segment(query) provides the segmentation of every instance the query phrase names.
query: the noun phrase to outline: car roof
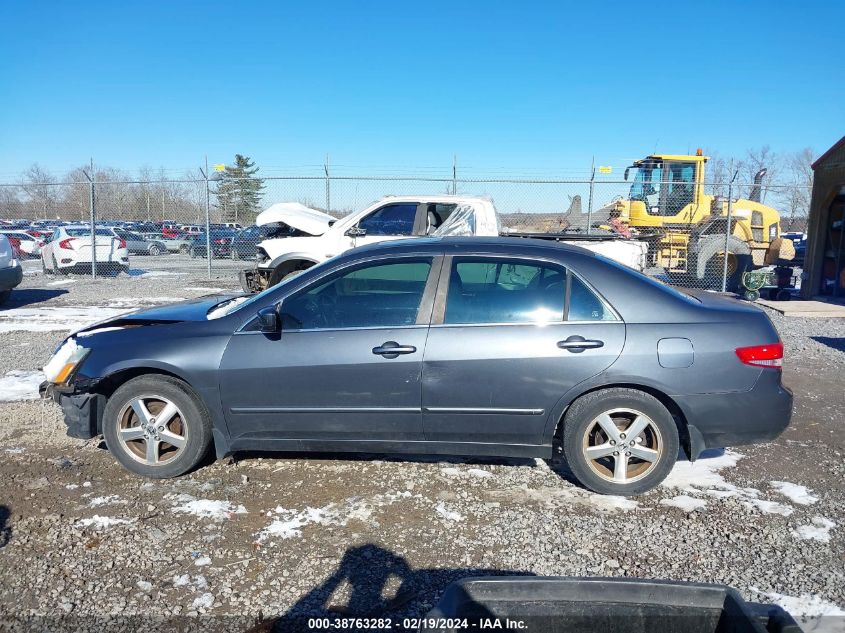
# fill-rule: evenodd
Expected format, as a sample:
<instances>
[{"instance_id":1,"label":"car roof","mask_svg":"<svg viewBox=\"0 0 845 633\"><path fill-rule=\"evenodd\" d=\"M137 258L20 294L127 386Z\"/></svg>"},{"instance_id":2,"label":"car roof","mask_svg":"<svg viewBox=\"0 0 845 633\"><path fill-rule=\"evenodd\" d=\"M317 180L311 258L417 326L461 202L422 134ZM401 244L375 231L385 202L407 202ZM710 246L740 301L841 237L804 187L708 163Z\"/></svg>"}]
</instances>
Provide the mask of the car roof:
<instances>
[{"instance_id":1,"label":"car roof","mask_svg":"<svg viewBox=\"0 0 845 633\"><path fill-rule=\"evenodd\" d=\"M579 246L552 241L527 238L466 236L468 237L430 237L410 238L370 244L347 251L346 255L356 256L360 254L373 255L381 253L390 254L442 252L452 255L468 254L482 252L491 252L509 254L516 256L532 253L537 254L543 253L553 256L566 252L594 256L595 253Z\"/></svg>"}]
</instances>

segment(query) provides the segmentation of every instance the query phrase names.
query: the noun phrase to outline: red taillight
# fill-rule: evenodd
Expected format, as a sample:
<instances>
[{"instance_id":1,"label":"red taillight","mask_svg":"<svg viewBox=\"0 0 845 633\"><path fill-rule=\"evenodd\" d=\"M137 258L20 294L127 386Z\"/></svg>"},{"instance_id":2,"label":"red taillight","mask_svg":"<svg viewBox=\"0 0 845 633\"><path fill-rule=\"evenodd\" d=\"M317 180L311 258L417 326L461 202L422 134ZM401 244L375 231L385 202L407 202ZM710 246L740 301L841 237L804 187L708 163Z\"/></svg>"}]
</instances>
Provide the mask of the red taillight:
<instances>
[{"instance_id":1,"label":"red taillight","mask_svg":"<svg viewBox=\"0 0 845 633\"><path fill-rule=\"evenodd\" d=\"M71 242L73 242L75 238L66 238L68 239L61 240L59 243L59 247L63 249L72 250L73 250L73 247L71 246Z\"/></svg>"},{"instance_id":2,"label":"red taillight","mask_svg":"<svg viewBox=\"0 0 845 633\"><path fill-rule=\"evenodd\" d=\"M126 248L126 241L122 238L118 240L118 247L119 249L123 249Z\"/></svg>"},{"instance_id":3,"label":"red taillight","mask_svg":"<svg viewBox=\"0 0 845 633\"><path fill-rule=\"evenodd\" d=\"M763 367L781 367L783 356L783 345L780 341L774 344L737 348L736 353L741 362L745 364Z\"/></svg>"}]
</instances>

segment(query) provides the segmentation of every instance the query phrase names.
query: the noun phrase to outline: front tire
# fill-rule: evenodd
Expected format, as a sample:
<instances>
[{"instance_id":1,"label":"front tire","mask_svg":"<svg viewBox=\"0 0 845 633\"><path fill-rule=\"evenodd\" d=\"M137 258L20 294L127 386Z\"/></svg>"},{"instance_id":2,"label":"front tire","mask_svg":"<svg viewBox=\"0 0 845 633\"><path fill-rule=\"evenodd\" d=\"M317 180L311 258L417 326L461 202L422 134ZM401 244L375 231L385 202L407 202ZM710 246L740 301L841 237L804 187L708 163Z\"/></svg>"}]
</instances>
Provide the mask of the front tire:
<instances>
[{"instance_id":1,"label":"front tire","mask_svg":"<svg viewBox=\"0 0 845 633\"><path fill-rule=\"evenodd\" d=\"M626 388L609 388L587 394L576 400L565 414L563 430L563 450L566 461L575 477L584 487L601 494L628 496L641 494L657 486L670 472L676 461L679 448L678 431L672 416L659 400L642 391Z\"/></svg>"},{"instance_id":2,"label":"front tire","mask_svg":"<svg viewBox=\"0 0 845 633\"><path fill-rule=\"evenodd\" d=\"M108 449L123 467L136 474L153 478L168 478L180 476L195 468L207 455L212 442L211 421L203 405L184 382L167 376L147 375L132 379L117 389L107 402L103 416L103 433Z\"/></svg>"},{"instance_id":3,"label":"front tire","mask_svg":"<svg viewBox=\"0 0 845 633\"><path fill-rule=\"evenodd\" d=\"M162 250L159 246L155 245L153 245L149 247L149 255L152 256L158 256L162 254Z\"/></svg>"}]
</instances>

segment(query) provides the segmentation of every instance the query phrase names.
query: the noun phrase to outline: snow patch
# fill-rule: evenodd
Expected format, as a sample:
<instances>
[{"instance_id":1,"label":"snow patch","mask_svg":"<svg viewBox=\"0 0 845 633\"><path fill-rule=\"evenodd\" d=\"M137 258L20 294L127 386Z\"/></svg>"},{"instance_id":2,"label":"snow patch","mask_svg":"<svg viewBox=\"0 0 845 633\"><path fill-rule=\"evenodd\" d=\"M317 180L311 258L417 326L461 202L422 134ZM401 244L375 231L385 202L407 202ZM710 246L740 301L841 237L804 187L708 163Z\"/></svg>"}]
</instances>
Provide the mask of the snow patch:
<instances>
[{"instance_id":1,"label":"snow patch","mask_svg":"<svg viewBox=\"0 0 845 633\"><path fill-rule=\"evenodd\" d=\"M50 282L46 285L51 286L59 286L71 284L76 283L76 280L72 279L67 279L69 280L59 280Z\"/></svg>"},{"instance_id":2,"label":"snow patch","mask_svg":"<svg viewBox=\"0 0 845 633\"><path fill-rule=\"evenodd\" d=\"M792 532L793 535L803 540L815 540L826 543L830 542L830 530L836 526L836 523L824 517L816 516L811 521L811 525L802 525Z\"/></svg>"},{"instance_id":3,"label":"snow patch","mask_svg":"<svg viewBox=\"0 0 845 633\"><path fill-rule=\"evenodd\" d=\"M0 315L0 333L19 331L43 332L52 331L73 331L119 315L126 313L126 309L117 309L98 306L64 306L60 307L29 307L4 310Z\"/></svg>"},{"instance_id":4,"label":"snow patch","mask_svg":"<svg viewBox=\"0 0 845 633\"><path fill-rule=\"evenodd\" d=\"M69 490L73 490L79 488L79 485L77 484L68 484L64 487Z\"/></svg>"},{"instance_id":5,"label":"snow patch","mask_svg":"<svg viewBox=\"0 0 845 633\"><path fill-rule=\"evenodd\" d=\"M139 580L136 584L136 585L140 590L144 592L148 592L152 590L152 585L149 581Z\"/></svg>"},{"instance_id":6,"label":"snow patch","mask_svg":"<svg viewBox=\"0 0 845 633\"><path fill-rule=\"evenodd\" d=\"M4 449L5 454L6 453L13 454L21 454L25 452L25 449L21 447L14 447L12 448L8 448Z\"/></svg>"},{"instance_id":7,"label":"snow patch","mask_svg":"<svg viewBox=\"0 0 845 633\"><path fill-rule=\"evenodd\" d=\"M440 501L435 507L436 513L444 519L448 521L462 521L465 517L456 511L448 510L445 506L444 502Z\"/></svg>"},{"instance_id":8,"label":"snow patch","mask_svg":"<svg viewBox=\"0 0 845 633\"><path fill-rule=\"evenodd\" d=\"M118 525L129 524L133 522L128 519L117 518L105 516L100 516L95 514L93 517L79 520L76 526L87 527L93 527L97 529L106 529Z\"/></svg>"},{"instance_id":9,"label":"snow patch","mask_svg":"<svg viewBox=\"0 0 845 633\"><path fill-rule=\"evenodd\" d=\"M668 488L676 488L689 493L697 493L711 489L733 492L737 490L733 484L729 484L719 472L722 469L734 467L744 455L728 450L717 456L708 456L704 453L696 462L681 461L677 463L661 485Z\"/></svg>"},{"instance_id":10,"label":"snow patch","mask_svg":"<svg viewBox=\"0 0 845 633\"><path fill-rule=\"evenodd\" d=\"M764 596L769 600L781 607L796 618L819 618L823 616L845 616L845 611L834 603L826 601L818 595L804 594L798 597L789 596L775 592L766 592L752 586L751 590ZM820 626L809 629L804 625L804 630L823 630L823 623L819 622Z\"/></svg>"},{"instance_id":11,"label":"snow patch","mask_svg":"<svg viewBox=\"0 0 845 633\"><path fill-rule=\"evenodd\" d=\"M148 305L155 305L173 303L185 300L183 297L175 297L164 296L160 297L148 297L126 298L112 298L106 305L112 308L133 308Z\"/></svg>"},{"instance_id":12,"label":"snow patch","mask_svg":"<svg viewBox=\"0 0 845 633\"><path fill-rule=\"evenodd\" d=\"M142 269L130 269L127 274L132 277L150 278L153 277L176 276L186 275L189 273L183 272L178 272L154 270L147 271Z\"/></svg>"},{"instance_id":13,"label":"snow patch","mask_svg":"<svg viewBox=\"0 0 845 633\"><path fill-rule=\"evenodd\" d=\"M236 514L245 514L248 512L243 505L236 505L228 501L220 500L197 499L189 495L167 495L167 498L174 498L184 503L171 509L175 513L190 514L205 518L211 518L216 520L220 520L232 518Z\"/></svg>"},{"instance_id":14,"label":"snow patch","mask_svg":"<svg viewBox=\"0 0 845 633\"><path fill-rule=\"evenodd\" d=\"M244 296L227 300L218 305L207 313L207 319L212 320L220 318L225 316L236 310L238 306L252 298L251 296Z\"/></svg>"},{"instance_id":15,"label":"snow patch","mask_svg":"<svg viewBox=\"0 0 845 633\"><path fill-rule=\"evenodd\" d=\"M464 470L454 467L445 467L441 469L441 474L448 476L458 476L467 475L482 478L491 478L495 475L489 471L477 468L471 468Z\"/></svg>"},{"instance_id":16,"label":"snow patch","mask_svg":"<svg viewBox=\"0 0 845 633\"><path fill-rule=\"evenodd\" d=\"M211 565L211 561L210 557L206 556L198 558L195 561L195 566L199 566L198 567Z\"/></svg>"},{"instance_id":17,"label":"snow patch","mask_svg":"<svg viewBox=\"0 0 845 633\"><path fill-rule=\"evenodd\" d=\"M90 504L91 507L98 507L104 505L121 504L125 504L128 502L122 499L118 495L105 495L107 496L102 496L91 499Z\"/></svg>"},{"instance_id":18,"label":"snow patch","mask_svg":"<svg viewBox=\"0 0 845 633\"><path fill-rule=\"evenodd\" d=\"M211 608L214 602L214 596L210 593L203 593L202 595L194 599L191 606L195 609L207 609Z\"/></svg>"},{"instance_id":19,"label":"snow patch","mask_svg":"<svg viewBox=\"0 0 845 633\"><path fill-rule=\"evenodd\" d=\"M795 509L777 502L754 498L749 498L742 502L745 507L758 509L765 514L777 514L783 516L788 516L792 514Z\"/></svg>"},{"instance_id":20,"label":"snow patch","mask_svg":"<svg viewBox=\"0 0 845 633\"><path fill-rule=\"evenodd\" d=\"M302 536L302 528L311 524L344 526L353 519L365 522L370 520L374 509L390 505L400 500L420 496L413 495L408 491L397 493L389 493L377 495L369 499L349 498L341 503L332 503L320 508L307 507L299 511L284 508L279 506L266 514L270 517L275 517L271 523L257 535L257 542L262 542L272 537L287 539Z\"/></svg>"},{"instance_id":21,"label":"snow patch","mask_svg":"<svg viewBox=\"0 0 845 633\"><path fill-rule=\"evenodd\" d=\"M679 495L668 499L663 499L658 502L662 505L676 507L686 512L692 512L706 507L706 501L688 496L689 495Z\"/></svg>"},{"instance_id":22,"label":"snow patch","mask_svg":"<svg viewBox=\"0 0 845 633\"><path fill-rule=\"evenodd\" d=\"M815 503L819 500L817 496L813 495L811 490L804 486L783 481L771 481L770 485L775 488L778 492L791 500L791 501L800 505L811 505Z\"/></svg>"},{"instance_id":23,"label":"snow patch","mask_svg":"<svg viewBox=\"0 0 845 633\"><path fill-rule=\"evenodd\" d=\"M18 370L13 370L8 372L2 377L0 377L0 402L5 402L37 399L40 397L38 390L39 386L46 378L45 374L40 371Z\"/></svg>"},{"instance_id":24,"label":"snow patch","mask_svg":"<svg viewBox=\"0 0 845 633\"><path fill-rule=\"evenodd\" d=\"M475 468L471 468L467 470L467 473L473 476L481 478L493 478L494 474L491 472L486 470Z\"/></svg>"}]
</instances>

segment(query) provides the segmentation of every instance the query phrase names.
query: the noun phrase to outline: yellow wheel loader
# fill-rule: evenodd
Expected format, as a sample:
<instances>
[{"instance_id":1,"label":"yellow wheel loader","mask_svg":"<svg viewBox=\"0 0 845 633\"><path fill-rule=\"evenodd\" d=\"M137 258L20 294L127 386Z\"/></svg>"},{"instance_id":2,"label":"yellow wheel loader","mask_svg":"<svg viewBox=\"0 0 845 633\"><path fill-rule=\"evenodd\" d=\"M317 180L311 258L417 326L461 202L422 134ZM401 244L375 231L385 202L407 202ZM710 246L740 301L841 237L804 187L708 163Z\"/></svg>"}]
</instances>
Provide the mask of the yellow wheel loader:
<instances>
[{"instance_id":1,"label":"yellow wheel loader","mask_svg":"<svg viewBox=\"0 0 845 633\"><path fill-rule=\"evenodd\" d=\"M760 183L766 171L758 173L749 199L736 199L731 204L730 225L726 248L726 233L728 229L728 200L704 192L706 158L699 149L695 155L654 154L637 161L624 172L627 181L631 170L636 170L627 198L617 199L602 210L612 219L630 228L632 238L647 241L649 266L664 268L673 283L720 290L725 256L728 260L727 290L739 292L744 272L764 266L787 262L795 258L792 240L780 238L779 214L776 210L760 202Z\"/></svg>"}]
</instances>

